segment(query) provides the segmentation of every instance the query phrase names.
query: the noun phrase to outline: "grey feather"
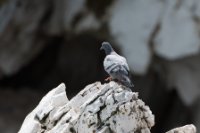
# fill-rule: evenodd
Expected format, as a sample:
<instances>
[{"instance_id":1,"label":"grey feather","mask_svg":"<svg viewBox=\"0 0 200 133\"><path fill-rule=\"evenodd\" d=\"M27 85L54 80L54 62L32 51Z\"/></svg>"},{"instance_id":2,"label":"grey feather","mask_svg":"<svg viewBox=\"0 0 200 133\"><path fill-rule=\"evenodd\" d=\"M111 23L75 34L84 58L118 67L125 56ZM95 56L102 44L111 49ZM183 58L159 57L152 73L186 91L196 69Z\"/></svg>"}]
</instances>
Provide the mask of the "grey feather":
<instances>
[{"instance_id":1,"label":"grey feather","mask_svg":"<svg viewBox=\"0 0 200 133\"><path fill-rule=\"evenodd\" d=\"M105 49L104 50L106 54L106 56L104 60L104 68L107 73L114 79L118 80L120 82L124 85L131 88L134 87L134 86L130 79L130 70L127 62L125 58L117 54L113 49L111 45L107 42L103 42L102 45L101 49Z\"/></svg>"}]
</instances>

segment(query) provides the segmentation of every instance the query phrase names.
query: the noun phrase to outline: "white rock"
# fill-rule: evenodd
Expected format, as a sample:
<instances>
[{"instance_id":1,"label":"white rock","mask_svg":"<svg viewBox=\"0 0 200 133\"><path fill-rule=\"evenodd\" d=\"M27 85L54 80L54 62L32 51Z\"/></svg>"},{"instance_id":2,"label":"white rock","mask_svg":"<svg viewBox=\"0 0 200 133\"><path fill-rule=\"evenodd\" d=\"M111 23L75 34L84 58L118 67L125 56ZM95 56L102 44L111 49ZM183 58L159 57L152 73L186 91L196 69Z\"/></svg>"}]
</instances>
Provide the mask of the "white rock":
<instances>
[{"instance_id":1,"label":"white rock","mask_svg":"<svg viewBox=\"0 0 200 133\"><path fill-rule=\"evenodd\" d=\"M19 132L20 133L72 133L70 132L77 133L75 132L84 133L89 133L93 132L98 133L109 133L113 132L120 133L133 133L137 131L148 133L150 132L150 128L154 125L154 117L152 113L148 107L141 100L137 98L138 94L131 91L121 86L114 82L111 82L108 84L101 85L101 83L97 82L96 83L89 85L79 93L75 97L69 101L68 100L63 98L63 95L65 87L63 84L48 93L42 100L36 109L28 115L23 124ZM60 96L61 100L58 100Z\"/></svg>"},{"instance_id":2,"label":"white rock","mask_svg":"<svg viewBox=\"0 0 200 133\"><path fill-rule=\"evenodd\" d=\"M194 57L189 57L184 59L178 60L175 62L170 62L170 63L166 65L168 70L167 71L167 75L166 75L169 87L170 88L176 88L179 95L185 105L190 106L199 98L200 94L200 72L200 64L199 60L200 56L192 56Z\"/></svg>"},{"instance_id":3,"label":"white rock","mask_svg":"<svg viewBox=\"0 0 200 133\"><path fill-rule=\"evenodd\" d=\"M193 11L194 9L194 15L199 18L200 18L200 1L198 0L194 0L195 2L193 8L194 6Z\"/></svg>"},{"instance_id":4,"label":"white rock","mask_svg":"<svg viewBox=\"0 0 200 133\"><path fill-rule=\"evenodd\" d=\"M68 100L65 94L65 86L64 84L60 84L60 85L51 91L44 97L36 108L28 115L24 121L20 130L19 129L19 133L37 133L41 131L42 130L42 126L40 122L38 121L42 121L48 114L50 114L53 109L59 107L57 106L65 105L68 101ZM62 113L64 112L63 110ZM59 99L61 100L58 100Z\"/></svg>"},{"instance_id":5,"label":"white rock","mask_svg":"<svg viewBox=\"0 0 200 133\"><path fill-rule=\"evenodd\" d=\"M190 124L191 125L184 125L186 126L176 128L171 130L165 133L196 133L196 127L194 125Z\"/></svg>"},{"instance_id":6,"label":"white rock","mask_svg":"<svg viewBox=\"0 0 200 133\"><path fill-rule=\"evenodd\" d=\"M182 1L166 0L164 6L165 4L165 9L163 15L162 14L163 17L160 24L160 30L155 40L155 52L160 56L170 60L174 60L180 58L187 57L185 56L193 55L198 53L200 48L200 42L197 25L193 19L194 15L191 9L193 8L194 4L194 0L180 0Z\"/></svg>"},{"instance_id":7,"label":"white rock","mask_svg":"<svg viewBox=\"0 0 200 133\"><path fill-rule=\"evenodd\" d=\"M162 2L158 0L134 0L136 1L130 0L126 0L124 1L120 0L116 0L113 6L110 10L110 16L109 25L111 33L114 36L115 40L120 46L125 57L127 57L130 68L136 73L140 74L144 74L147 70L148 67L151 60L151 54L148 43L152 33L154 31L157 24L160 16L162 12Z\"/></svg>"}]
</instances>

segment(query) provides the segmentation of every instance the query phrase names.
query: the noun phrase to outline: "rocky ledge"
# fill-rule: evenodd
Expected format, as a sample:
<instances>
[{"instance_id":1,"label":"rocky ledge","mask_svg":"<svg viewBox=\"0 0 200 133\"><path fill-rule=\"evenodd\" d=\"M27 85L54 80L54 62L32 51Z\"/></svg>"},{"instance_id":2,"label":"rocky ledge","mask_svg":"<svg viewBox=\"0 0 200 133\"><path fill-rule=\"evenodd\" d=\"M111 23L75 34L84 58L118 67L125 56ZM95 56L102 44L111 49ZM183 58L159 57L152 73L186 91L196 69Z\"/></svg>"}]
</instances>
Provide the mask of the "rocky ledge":
<instances>
[{"instance_id":1,"label":"rocky ledge","mask_svg":"<svg viewBox=\"0 0 200 133\"><path fill-rule=\"evenodd\" d=\"M97 82L87 86L73 98L69 101L66 95L65 89L65 85L62 84L52 90L45 96L43 98L39 104L25 119L18 133L150 133L151 126L154 126L154 116L149 108L142 100L138 98L138 93L130 91L130 89L113 82L102 84L99 82ZM190 129L196 132L195 127Z\"/></svg>"}]
</instances>

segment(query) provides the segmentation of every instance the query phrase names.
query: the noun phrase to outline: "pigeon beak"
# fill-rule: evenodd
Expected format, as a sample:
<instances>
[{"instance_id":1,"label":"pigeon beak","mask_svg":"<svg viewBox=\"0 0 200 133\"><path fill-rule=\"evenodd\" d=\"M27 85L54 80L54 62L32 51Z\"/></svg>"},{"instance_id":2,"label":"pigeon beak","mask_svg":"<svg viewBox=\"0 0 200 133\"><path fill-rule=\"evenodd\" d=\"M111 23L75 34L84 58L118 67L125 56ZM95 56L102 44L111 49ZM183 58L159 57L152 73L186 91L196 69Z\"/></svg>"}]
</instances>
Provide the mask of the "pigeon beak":
<instances>
[{"instance_id":1,"label":"pigeon beak","mask_svg":"<svg viewBox=\"0 0 200 133\"><path fill-rule=\"evenodd\" d=\"M100 50L103 50L103 47L101 46Z\"/></svg>"}]
</instances>

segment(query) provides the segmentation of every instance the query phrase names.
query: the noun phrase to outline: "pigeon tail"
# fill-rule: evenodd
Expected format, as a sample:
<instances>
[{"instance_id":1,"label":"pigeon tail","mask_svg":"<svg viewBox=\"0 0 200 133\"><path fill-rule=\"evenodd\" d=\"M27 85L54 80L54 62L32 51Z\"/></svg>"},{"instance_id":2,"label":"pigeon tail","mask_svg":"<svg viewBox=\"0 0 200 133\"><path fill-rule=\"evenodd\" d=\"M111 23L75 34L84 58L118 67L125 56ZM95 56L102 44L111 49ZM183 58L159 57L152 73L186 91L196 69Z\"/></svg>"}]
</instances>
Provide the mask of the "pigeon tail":
<instances>
[{"instance_id":1,"label":"pigeon tail","mask_svg":"<svg viewBox=\"0 0 200 133\"><path fill-rule=\"evenodd\" d=\"M126 80L122 80L121 83L127 87L132 88L130 89L134 88L134 85L131 80L127 77Z\"/></svg>"}]
</instances>

